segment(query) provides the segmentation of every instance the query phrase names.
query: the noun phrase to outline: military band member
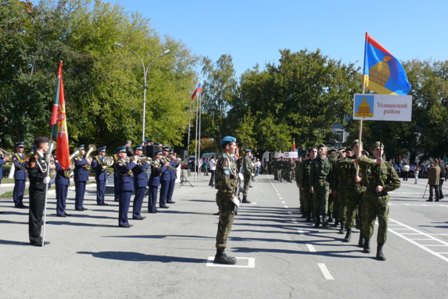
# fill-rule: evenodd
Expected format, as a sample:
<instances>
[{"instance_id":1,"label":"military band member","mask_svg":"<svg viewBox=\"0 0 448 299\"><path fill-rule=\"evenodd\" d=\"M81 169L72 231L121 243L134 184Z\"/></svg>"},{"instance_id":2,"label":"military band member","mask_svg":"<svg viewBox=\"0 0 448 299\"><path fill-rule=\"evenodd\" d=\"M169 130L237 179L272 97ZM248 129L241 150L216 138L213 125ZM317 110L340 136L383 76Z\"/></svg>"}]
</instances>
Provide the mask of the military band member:
<instances>
[{"instance_id":1,"label":"military band member","mask_svg":"<svg viewBox=\"0 0 448 299\"><path fill-rule=\"evenodd\" d=\"M3 167L4 163L8 161L8 157L4 156L4 154L0 149L0 184L1 186L1 182L3 178Z\"/></svg>"},{"instance_id":2,"label":"military band member","mask_svg":"<svg viewBox=\"0 0 448 299\"><path fill-rule=\"evenodd\" d=\"M114 161L114 166L113 164L114 172L113 170L114 180L114 200L115 202L119 202L119 193L120 195L118 183L119 179L118 172L116 171L116 167L118 159L119 159L118 154L118 149L117 149L113 157Z\"/></svg>"},{"instance_id":3,"label":"military band member","mask_svg":"<svg viewBox=\"0 0 448 299\"><path fill-rule=\"evenodd\" d=\"M251 151L251 149L246 149L246 153L242 163L242 172L244 177L243 198L242 203L249 203L251 202L247 199L248 191L250 186L250 182L252 178L255 174L255 165L252 159L253 157Z\"/></svg>"},{"instance_id":4,"label":"military band member","mask_svg":"<svg viewBox=\"0 0 448 299\"><path fill-rule=\"evenodd\" d=\"M170 166L170 181L167 196L167 203L171 204L175 203L172 198L174 190L176 178L177 178L177 169L179 165L180 161L176 158L176 154L172 148L169 152Z\"/></svg>"},{"instance_id":5,"label":"military band member","mask_svg":"<svg viewBox=\"0 0 448 299\"><path fill-rule=\"evenodd\" d=\"M119 201L119 214L118 221L119 227L129 228L131 226L128 221L128 214L130 203L130 199L132 194L134 190L134 179L132 169L137 166L136 161L138 157L134 155L134 159L129 162L128 163L126 147L124 146L119 149L119 158L117 162L116 169L118 173L119 179L119 184L118 182L120 192Z\"/></svg>"},{"instance_id":6,"label":"military band member","mask_svg":"<svg viewBox=\"0 0 448 299\"><path fill-rule=\"evenodd\" d=\"M146 217L141 216L141 210L143 202L146 189L148 185L147 169L150 167L149 161L145 162L138 160L134 162L138 163L132 170L134 177L134 181L135 193L133 205L133 220L142 220ZM143 145L135 145L134 150L135 156L140 158L144 157L143 154Z\"/></svg>"},{"instance_id":7,"label":"military band member","mask_svg":"<svg viewBox=\"0 0 448 299\"><path fill-rule=\"evenodd\" d=\"M157 213L157 195L158 189L160 185L160 178L162 171L162 163L161 159L162 155L162 151L158 152L157 152L154 159L151 163L151 173L150 178L148 183L149 187L148 202L148 212L151 213Z\"/></svg>"},{"instance_id":8,"label":"military band member","mask_svg":"<svg viewBox=\"0 0 448 299\"><path fill-rule=\"evenodd\" d=\"M159 207L162 208L168 208L167 203L168 192L171 179L170 166L168 155L169 153L169 147L163 147L162 151L162 155L161 159L163 163L162 164L162 169L161 167L162 172L161 177L161 184L159 200Z\"/></svg>"},{"instance_id":9,"label":"military band member","mask_svg":"<svg viewBox=\"0 0 448 299\"><path fill-rule=\"evenodd\" d=\"M400 187L400 179L395 170L392 164L382 159L384 152L384 144L378 141L373 144L372 153L374 159L370 159L365 156L358 157L358 162L361 168L362 182L366 187L366 191L363 197L362 210L362 225L363 235L365 239L363 253L370 253L370 239L373 235L375 219L378 218L377 249L376 259L384 262L385 258L382 250L387 238L387 226L389 210L389 197L388 192L392 191Z\"/></svg>"},{"instance_id":10,"label":"military band member","mask_svg":"<svg viewBox=\"0 0 448 299\"><path fill-rule=\"evenodd\" d=\"M65 212L66 208L66 201L68 192L68 188L70 184L70 177L69 179L70 172L63 169L58 160L55 157L56 177L55 181L56 191L56 213L58 217L66 217L70 215Z\"/></svg>"},{"instance_id":11,"label":"military band member","mask_svg":"<svg viewBox=\"0 0 448 299\"><path fill-rule=\"evenodd\" d=\"M30 183L29 190L30 199L29 220L29 234L30 244L36 246L42 246L41 228L43 223L42 219L45 205L45 192L50 179L47 175L47 170L49 166L45 160L45 155L49 148L49 141L47 137L40 137L35 140L36 152L29 160L28 166Z\"/></svg>"},{"instance_id":12,"label":"military band member","mask_svg":"<svg viewBox=\"0 0 448 299\"><path fill-rule=\"evenodd\" d=\"M85 148L83 144L78 146L79 151L79 155L74 158L74 170L75 192L75 210L80 211L88 210L83 206L86 187L86 183L89 177L89 168L90 162L87 158Z\"/></svg>"},{"instance_id":13,"label":"military band member","mask_svg":"<svg viewBox=\"0 0 448 299\"><path fill-rule=\"evenodd\" d=\"M108 175L107 168L103 164L106 153L106 146L98 147L98 155L94 157L91 164L91 168L95 170L95 178L97 185L97 198L96 196L97 205L104 206L109 205L105 201L106 183Z\"/></svg>"},{"instance_id":14,"label":"military band member","mask_svg":"<svg viewBox=\"0 0 448 299\"><path fill-rule=\"evenodd\" d=\"M215 187L218 190L216 196L216 201L219 208L219 220L216 238L216 247L217 251L214 259L214 263L223 264L236 264L236 258L225 255L225 250L227 246L227 240L232 227L233 222L237 207L236 202L238 202L236 197L237 181L237 168L234 155L237 147L236 142L236 138L231 136L226 136L221 141L221 145L223 149L223 155L218 161L216 171L217 179Z\"/></svg>"},{"instance_id":15,"label":"military band member","mask_svg":"<svg viewBox=\"0 0 448 299\"><path fill-rule=\"evenodd\" d=\"M16 152L12 158L12 162L15 167L15 171L14 175L15 183L13 192L13 196L14 206L17 208L28 208L23 203L23 197L24 195L27 176L28 175L26 167L27 167L27 163L26 158L24 153L25 147L24 142L19 142L15 144Z\"/></svg>"}]
</instances>

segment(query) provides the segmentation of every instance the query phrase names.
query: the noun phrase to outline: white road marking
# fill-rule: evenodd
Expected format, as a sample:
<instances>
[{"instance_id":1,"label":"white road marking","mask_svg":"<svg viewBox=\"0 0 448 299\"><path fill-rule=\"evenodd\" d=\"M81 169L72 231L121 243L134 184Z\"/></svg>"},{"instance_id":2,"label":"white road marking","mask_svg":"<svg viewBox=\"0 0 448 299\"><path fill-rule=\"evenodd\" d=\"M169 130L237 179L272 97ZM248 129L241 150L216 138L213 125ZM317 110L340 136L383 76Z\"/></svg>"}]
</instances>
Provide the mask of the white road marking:
<instances>
[{"instance_id":1,"label":"white road marking","mask_svg":"<svg viewBox=\"0 0 448 299\"><path fill-rule=\"evenodd\" d=\"M286 206L285 204L284 208L288 208L287 204Z\"/></svg>"},{"instance_id":2,"label":"white road marking","mask_svg":"<svg viewBox=\"0 0 448 299\"><path fill-rule=\"evenodd\" d=\"M282 204L285 204L285 201L281 201Z\"/></svg>"},{"instance_id":3,"label":"white road marking","mask_svg":"<svg viewBox=\"0 0 448 299\"><path fill-rule=\"evenodd\" d=\"M439 239L436 238L430 235L413 228L398 221L391 219L390 220L390 221L396 224L398 224L405 228L406 228L410 231L416 232L432 241L438 242L440 244L433 244L423 245L407 237L401 233L396 231L396 229L390 229L390 228L387 230L407 241L426 251L431 254L447 262L448 262L448 257L443 256L443 255L428 248L429 247L448 247L448 243Z\"/></svg>"},{"instance_id":4,"label":"white road marking","mask_svg":"<svg viewBox=\"0 0 448 299\"><path fill-rule=\"evenodd\" d=\"M279 195L279 199L282 200L284 198L280 196Z\"/></svg>"},{"instance_id":5,"label":"white road marking","mask_svg":"<svg viewBox=\"0 0 448 299\"><path fill-rule=\"evenodd\" d=\"M319 267L323 275L326 280L334 280L334 278L333 277L324 263L318 263L318 267Z\"/></svg>"},{"instance_id":6,"label":"white road marking","mask_svg":"<svg viewBox=\"0 0 448 299\"><path fill-rule=\"evenodd\" d=\"M313 245L311 244L306 244L307 247L310 252L317 252Z\"/></svg>"},{"instance_id":7,"label":"white road marking","mask_svg":"<svg viewBox=\"0 0 448 299\"><path fill-rule=\"evenodd\" d=\"M217 264L213 263L214 259L213 255L212 257L208 257L206 265L208 267L218 267L237 268L255 268L255 258L251 257L247 258L248 257L236 257L237 261L237 263L238 264L233 265L229 265ZM238 263L239 262L243 260L247 260L247 265L243 265L239 264Z\"/></svg>"}]
</instances>

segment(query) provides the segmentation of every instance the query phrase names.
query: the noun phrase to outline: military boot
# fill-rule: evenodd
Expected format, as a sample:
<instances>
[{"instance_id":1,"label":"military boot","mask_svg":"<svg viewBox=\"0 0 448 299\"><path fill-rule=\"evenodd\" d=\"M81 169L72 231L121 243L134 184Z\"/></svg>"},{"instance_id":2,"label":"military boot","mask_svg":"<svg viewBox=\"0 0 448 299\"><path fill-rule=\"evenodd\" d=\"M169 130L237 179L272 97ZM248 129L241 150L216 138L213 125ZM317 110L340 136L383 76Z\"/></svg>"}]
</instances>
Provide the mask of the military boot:
<instances>
[{"instance_id":1,"label":"military boot","mask_svg":"<svg viewBox=\"0 0 448 299\"><path fill-rule=\"evenodd\" d=\"M360 232L359 236L358 247L364 248L362 247L364 247L364 239L362 233Z\"/></svg>"},{"instance_id":2,"label":"military boot","mask_svg":"<svg viewBox=\"0 0 448 299\"><path fill-rule=\"evenodd\" d=\"M322 221L322 227L323 227L327 228L328 226L328 220L326 215L324 215Z\"/></svg>"},{"instance_id":3,"label":"military boot","mask_svg":"<svg viewBox=\"0 0 448 299\"><path fill-rule=\"evenodd\" d=\"M335 222L333 226L334 227L339 227L337 226L341 223L342 224L342 222L339 222L341 221L337 218L336 217Z\"/></svg>"},{"instance_id":4,"label":"military boot","mask_svg":"<svg viewBox=\"0 0 448 299\"><path fill-rule=\"evenodd\" d=\"M347 228L347 231L343 241L346 242L350 242L351 236L351 232L352 234L351 228Z\"/></svg>"},{"instance_id":5,"label":"military boot","mask_svg":"<svg viewBox=\"0 0 448 299\"><path fill-rule=\"evenodd\" d=\"M247 200L247 196L245 194L243 197L242 203L249 203L251 202Z\"/></svg>"},{"instance_id":6,"label":"military boot","mask_svg":"<svg viewBox=\"0 0 448 299\"><path fill-rule=\"evenodd\" d=\"M370 240L368 238L364 238L364 242L363 253L370 253Z\"/></svg>"},{"instance_id":7,"label":"military boot","mask_svg":"<svg viewBox=\"0 0 448 299\"><path fill-rule=\"evenodd\" d=\"M385 261L386 259L382 251L382 250L384 243L383 244L379 243L378 242L377 250L376 259L381 261Z\"/></svg>"},{"instance_id":8,"label":"military boot","mask_svg":"<svg viewBox=\"0 0 448 299\"><path fill-rule=\"evenodd\" d=\"M320 226L320 217L317 217L315 223L314 227L317 228Z\"/></svg>"},{"instance_id":9,"label":"military boot","mask_svg":"<svg viewBox=\"0 0 448 299\"><path fill-rule=\"evenodd\" d=\"M344 230L344 224L342 221L341 224L340 228L338 232L339 234L343 234Z\"/></svg>"},{"instance_id":10,"label":"military boot","mask_svg":"<svg viewBox=\"0 0 448 299\"><path fill-rule=\"evenodd\" d=\"M233 265L236 264L236 258L228 256L224 253L224 249L217 249L217 252L214 259L214 263L221 264Z\"/></svg>"}]
</instances>

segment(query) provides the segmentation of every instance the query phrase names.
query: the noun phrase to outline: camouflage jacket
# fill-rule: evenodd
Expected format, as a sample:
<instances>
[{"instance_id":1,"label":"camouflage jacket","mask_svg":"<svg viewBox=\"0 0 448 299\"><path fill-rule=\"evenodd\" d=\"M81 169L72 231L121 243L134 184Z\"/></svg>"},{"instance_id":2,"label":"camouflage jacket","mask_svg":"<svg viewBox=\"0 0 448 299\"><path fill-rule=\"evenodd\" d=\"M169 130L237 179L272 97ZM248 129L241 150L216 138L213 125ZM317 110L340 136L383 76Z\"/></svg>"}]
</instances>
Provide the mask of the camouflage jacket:
<instances>
[{"instance_id":1,"label":"camouflage jacket","mask_svg":"<svg viewBox=\"0 0 448 299\"><path fill-rule=\"evenodd\" d=\"M380 165L376 164L376 160L363 156L357 160L360 166L360 170L362 175L362 183L366 188L368 192L376 192L376 186L383 186L383 194L388 192L399 188L401 184L400 179L394 168L392 164L386 161L382 161Z\"/></svg>"},{"instance_id":2,"label":"camouflage jacket","mask_svg":"<svg viewBox=\"0 0 448 299\"><path fill-rule=\"evenodd\" d=\"M238 179L237 166L234 156L230 156L224 153L218 161L216 165L216 169L215 173L216 177L216 183L215 188L224 193L230 196L232 196L236 191L238 183Z\"/></svg>"}]
</instances>

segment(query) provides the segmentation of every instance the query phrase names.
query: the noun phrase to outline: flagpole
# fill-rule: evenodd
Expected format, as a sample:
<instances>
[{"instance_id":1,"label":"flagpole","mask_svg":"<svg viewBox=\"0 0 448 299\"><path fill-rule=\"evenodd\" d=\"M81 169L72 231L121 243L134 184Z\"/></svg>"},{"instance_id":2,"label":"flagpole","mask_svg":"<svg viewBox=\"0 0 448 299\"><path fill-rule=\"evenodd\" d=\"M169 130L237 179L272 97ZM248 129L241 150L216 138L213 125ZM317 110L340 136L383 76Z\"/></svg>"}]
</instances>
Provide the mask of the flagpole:
<instances>
[{"instance_id":1,"label":"flagpole","mask_svg":"<svg viewBox=\"0 0 448 299\"><path fill-rule=\"evenodd\" d=\"M199 114L198 131L198 162L201 157L201 133L202 109L202 101L201 92L198 92L198 94L199 110L198 108ZM198 173L199 175L199 172Z\"/></svg>"},{"instance_id":2,"label":"flagpole","mask_svg":"<svg viewBox=\"0 0 448 299\"><path fill-rule=\"evenodd\" d=\"M49 178L50 168L50 162L51 156L53 149L53 133L56 123L51 125L50 137L49 142L49 148L47 152L46 162L47 164L46 178L45 179ZM43 212L43 224L42 243L42 247L46 246L45 245L46 229L46 218L47 212L46 214L48 195L49 184L49 180L46 184L45 191L44 211ZM56 92L56 97L59 102L59 96L60 88L62 87L59 86L61 73L60 73L58 69L57 85ZM63 65L63 61L61 59L59 69L61 70Z\"/></svg>"},{"instance_id":3,"label":"flagpole","mask_svg":"<svg viewBox=\"0 0 448 299\"><path fill-rule=\"evenodd\" d=\"M196 96L196 100L195 121L195 159L194 167L195 181L197 181L197 179L199 168L199 162L197 157L198 133L198 111L199 107L198 100L198 96Z\"/></svg>"}]
</instances>

